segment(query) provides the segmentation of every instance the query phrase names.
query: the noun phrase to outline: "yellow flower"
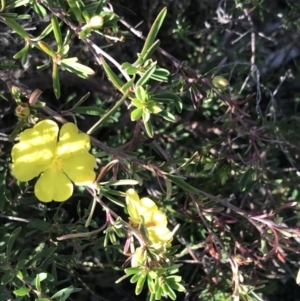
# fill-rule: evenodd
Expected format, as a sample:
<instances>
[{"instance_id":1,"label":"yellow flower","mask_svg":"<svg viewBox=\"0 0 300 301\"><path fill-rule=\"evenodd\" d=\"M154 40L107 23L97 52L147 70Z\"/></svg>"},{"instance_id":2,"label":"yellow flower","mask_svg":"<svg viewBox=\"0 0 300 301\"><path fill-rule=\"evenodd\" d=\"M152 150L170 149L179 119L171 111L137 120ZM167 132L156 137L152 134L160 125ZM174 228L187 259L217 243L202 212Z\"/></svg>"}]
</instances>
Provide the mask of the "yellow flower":
<instances>
[{"instance_id":1,"label":"yellow flower","mask_svg":"<svg viewBox=\"0 0 300 301\"><path fill-rule=\"evenodd\" d=\"M153 244L154 248L159 248L164 246L169 247L171 246L172 237L172 233L167 227L167 220L166 216L162 211L158 209L157 205L149 198L144 198L140 199L138 195L133 188L126 191L126 197L127 209L130 216L129 220L134 226L138 226L140 223L144 223L148 233L149 239Z\"/></svg>"},{"instance_id":2,"label":"yellow flower","mask_svg":"<svg viewBox=\"0 0 300 301\"><path fill-rule=\"evenodd\" d=\"M53 200L60 202L65 201L73 194L73 186L72 181L76 185L85 185L93 183L95 176L94 169L96 165L96 158L88 152L90 149L90 139L88 135L83 133L78 133L78 129L76 125L72 123L68 123L64 124L59 132L58 126L54 121L48 120L43 120L35 125L32 129L27 129L20 134L20 142L15 145L12 150L12 174L20 181L28 181L41 175L35 185L34 191L37 198L43 202L49 202Z\"/></svg>"}]
</instances>

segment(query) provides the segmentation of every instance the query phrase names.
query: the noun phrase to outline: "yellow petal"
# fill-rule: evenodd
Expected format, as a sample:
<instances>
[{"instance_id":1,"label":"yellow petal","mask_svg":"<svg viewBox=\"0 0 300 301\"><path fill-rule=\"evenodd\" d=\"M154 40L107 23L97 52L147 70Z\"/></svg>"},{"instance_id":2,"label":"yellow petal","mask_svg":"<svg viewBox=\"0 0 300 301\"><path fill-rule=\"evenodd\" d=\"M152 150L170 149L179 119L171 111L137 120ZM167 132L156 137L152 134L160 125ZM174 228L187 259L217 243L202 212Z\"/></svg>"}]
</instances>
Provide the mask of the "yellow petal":
<instances>
[{"instance_id":1,"label":"yellow petal","mask_svg":"<svg viewBox=\"0 0 300 301\"><path fill-rule=\"evenodd\" d=\"M58 133L58 126L54 121L46 119L48 120L39 121L32 129L28 129L24 131L20 134L20 142L25 142L29 144L33 147L40 147L40 146L53 149L53 151L56 146Z\"/></svg>"},{"instance_id":2,"label":"yellow petal","mask_svg":"<svg viewBox=\"0 0 300 301\"><path fill-rule=\"evenodd\" d=\"M141 222L142 222L142 220L140 216L144 216L144 217L146 224L148 219L147 216L153 211L157 210L157 207L155 203L149 198L144 198L140 199L138 195L134 189L130 189L126 191L126 197L127 209L130 216L132 222L137 224Z\"/></svg>"},{"instance_id":3,"label":"yellow petal","mask_svg":"<svg viewBox=\"0 0 300 301\"><path fill-rule=\"evenodd\" d=\"M77 126L73 123L65 123L60 130L58 146L56 151L57 155L63 159L63 158L67 158L71 156L74 156L85 153L90 149L90 136L84 133L79 133Z\"/></svg>"},{"instance_id":4,"label":"yellow petal","mask_svg":"<svg viewBox=\"0 0 300 301\"><path fill-rule=\"evenodd\" d=\"M149 198L147 197L145 197L141 199L140 202L141 207L145 209L147 211L152 211L157 209L157 205Z\"/></svg>"},{"instance_id":5,"label":"yellow petal","mask_svg":"<svg viewBox=\"0 0 300 301\"><path fill-rule=\"evenodd\" d=\"M171 245L172 237L172 233L168 228L164 227L154 227L150 228L147 228L148 232L148 236L150 241L153 242L155 248L160 248L164 246L165 247L170 247Z\"/></svg>"},{"instance_id":6,"label":"yellow petal","mask_svg":"<svg viewBox=\"0 0 300 301\"><path fill-rule=\"evenodd\" d=\"M96 166L96 158L92 155L88 153L83 153L85 154L74 156L72 156L66 159L63 159L63 170L70 179L77 185L85 185L93 183L95 179L96 173L95 175L94 169Z\"/></svg>"},{"instance_id":7,"label":"yellow petal","mask_svg":"<svg viewBox=\"0 0 300 301\"><path fill-rule=\"evenodd\" d=\"M69 178L62 172L56 169L49 169L43 173L42 173L40 177L35 185L34 190L36 196L40 201L45 202L50 202L53 200L59 202L65 201L70 198L73 192L73 186Z\"/></svg>"},{"instance_id":8,"label":"yellow petal","mask_svg":"<svg viewBox=\"0 0 300 301\"><path fill-rule=\"evenodd\" d=\"M162 211L158 210L152 210L154 211L150 211L143 214L145 223L147 227L151 227L155 226L160 227L166 227L167 225L167 220L166 216Z\"/></svg>"},{"instance_id":9,"label":"yellow petal","mask_svg":"<svg viewBox=\"0 0 300 301\"><path fill-rule=\"evenodd\" d=\"M31 129L26 130L20 134L20 142L15 145L12 150L12 162L13 160L12 171L13 175L20 181L28 181L37 176L43 171L47 169L50 164L54 154L57 142L58 127L56 123L50 120L45 120L40 122Z\"/></svg>"}]
</instances>

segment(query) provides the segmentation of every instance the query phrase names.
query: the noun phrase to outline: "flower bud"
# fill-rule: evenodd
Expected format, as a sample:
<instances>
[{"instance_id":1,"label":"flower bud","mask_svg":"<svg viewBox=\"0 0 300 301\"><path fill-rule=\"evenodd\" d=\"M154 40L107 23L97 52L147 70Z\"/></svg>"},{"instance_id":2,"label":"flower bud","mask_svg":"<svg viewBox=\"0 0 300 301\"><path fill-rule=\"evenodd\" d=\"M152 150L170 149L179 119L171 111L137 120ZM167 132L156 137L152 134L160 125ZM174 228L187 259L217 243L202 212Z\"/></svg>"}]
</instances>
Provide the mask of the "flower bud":
<instances>
[{"instance_id":1,"label":"flower bud","mask_svg":"<svg viewBox=\"0 0 300 301\"><path fill-rule=\"evenodd\" d=\"M212 79L213 86L214 85L217 89L221 89L226 87L230 84L229 83L223 76L217 76Z\"/></svg>"},{"instance_id":2,"label":"flower bud","mask_svg":"<svg viewBox=\"0 0 300 301\"><path fill-rule=\"evenodd\" d=\"M139 248L136 248L135 252L132 256L131 261L131 266L133 267L137 267L142 266L145 260L145 249L141 247L137 247Z\"/></svg>"},{"instance_id":3,"label":"flower bud","mask_svg":"<svg viewBox=\"0 0 300 301\"><path fill-rule=\"evenodd\" d=\"M15 115L18 117L22 119L26 119L30 114L30 109L28 104L26 103L21 103L16 107L15 111Z\"/></svg>"},{"instance_id":4,"label":"flower bud","mask_svg":"<svg viewBox=\"0 0 300 301\"><path fill-rule=\"evenodd\" d=\"M104 22L104 18L101 16L96 16L98 15L94 16L90 19L89 23L89 27L91 27L93 29L99 29L103 27Z\"/></svg>"}]
</instances>

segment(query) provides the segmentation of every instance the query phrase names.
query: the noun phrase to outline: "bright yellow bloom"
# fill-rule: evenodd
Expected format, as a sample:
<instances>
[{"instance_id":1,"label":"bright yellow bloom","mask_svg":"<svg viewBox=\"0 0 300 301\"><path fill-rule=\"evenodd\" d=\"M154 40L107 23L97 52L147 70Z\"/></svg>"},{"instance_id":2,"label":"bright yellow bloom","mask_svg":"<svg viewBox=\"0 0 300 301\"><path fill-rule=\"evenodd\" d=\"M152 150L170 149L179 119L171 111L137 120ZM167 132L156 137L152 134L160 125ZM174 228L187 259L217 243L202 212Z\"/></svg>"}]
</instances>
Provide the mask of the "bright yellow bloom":
<instances>
[{"instance_id":1,"label":"bright yellow bloom","mask_svg":"<svg viewBox=\"0 0 300 301\"><path fill-rule=\"evenodd\" d=\"M145 223L144 224L147 229L148 235L149 240L153 243L152 247L159 248L165 246L170 248L172 239L172 234L167 227L167 220L166 216L163 212L159 210L156 204L149 198L144 198L140 199L138 195L133 188L126 191L126 197L127 209L130 216L130 221L134 226L138 226L141 223Z\"/></svg>"},{"instance_id":2,"label":"bright yellow bloom","mask_svg":"<svg viewBox=\"0 0 300 301\"><path fill-rule=\"evenodd\" d=\"M34 191L37 198L43 202L49 202L53 200L59 202L65 201L73 194L73 186L72 181L76 185L85 185L93 183L95 176L94 169L96 165L96 160L94 156L89 153L90 147L90 139L88 135L83 133L78 133L78 129L76 125L72 123L68 123L64 124L59 132L58 126L54 121L48 120L43 120L35 125L32 129L27 129L20 134L20 142L15 145L12 150L12 172L18 181L28 181L41 175L35 185Z\"/></svg>"}]
</instances>

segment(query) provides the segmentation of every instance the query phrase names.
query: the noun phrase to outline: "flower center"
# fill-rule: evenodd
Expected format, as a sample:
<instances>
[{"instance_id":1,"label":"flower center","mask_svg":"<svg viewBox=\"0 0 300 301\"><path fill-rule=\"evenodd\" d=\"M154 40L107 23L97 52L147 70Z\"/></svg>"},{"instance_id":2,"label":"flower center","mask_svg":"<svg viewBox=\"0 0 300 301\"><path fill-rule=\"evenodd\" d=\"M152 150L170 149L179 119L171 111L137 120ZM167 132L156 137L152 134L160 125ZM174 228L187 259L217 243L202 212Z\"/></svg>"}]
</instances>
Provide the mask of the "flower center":
<instances>
[{"instance_id":1,"label":"flower center","mask_svg":"<svg viewBox=\"0 0 300 301\"><path fill-rule=\"evenodd\" d=\"M55 156L52 161L51 164L50 168L53 169L58 170L62 170L63 166L63 161L60 157L56 156Z\"/></svg>"}]
</instances>

